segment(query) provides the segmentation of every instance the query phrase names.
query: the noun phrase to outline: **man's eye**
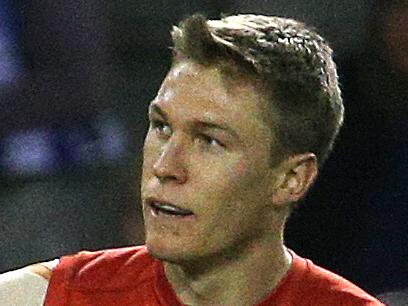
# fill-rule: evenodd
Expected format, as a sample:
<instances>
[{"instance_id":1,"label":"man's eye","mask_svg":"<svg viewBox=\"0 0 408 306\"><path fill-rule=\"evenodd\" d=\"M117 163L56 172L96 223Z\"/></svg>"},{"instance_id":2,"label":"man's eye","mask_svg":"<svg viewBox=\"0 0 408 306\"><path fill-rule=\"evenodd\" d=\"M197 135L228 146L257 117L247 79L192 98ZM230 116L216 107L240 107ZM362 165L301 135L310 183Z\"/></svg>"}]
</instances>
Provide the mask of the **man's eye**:
<instances>
[{"instance_id":1,"label":"man's eye","mask_svg":"<svg viewBox=\"0 0 408 306\"><path fill-rule=\"evenodd\" d=\"M172 133L170 126L161 121L157 120L153 120L155 121L152 121L152 128L161 136L163 136L170 137Z\"/></svg>"},{"instance_id":2,"label":"man's eye","mask_svg":"<svg viewBox=\"0 0 408 306\"><path fill-rule=\"evenodd\" d=\"M199 137L207 144L213 146L225 147L224 144L217 139L213 137L203 134Z\"/></svg>"}]
</instances>

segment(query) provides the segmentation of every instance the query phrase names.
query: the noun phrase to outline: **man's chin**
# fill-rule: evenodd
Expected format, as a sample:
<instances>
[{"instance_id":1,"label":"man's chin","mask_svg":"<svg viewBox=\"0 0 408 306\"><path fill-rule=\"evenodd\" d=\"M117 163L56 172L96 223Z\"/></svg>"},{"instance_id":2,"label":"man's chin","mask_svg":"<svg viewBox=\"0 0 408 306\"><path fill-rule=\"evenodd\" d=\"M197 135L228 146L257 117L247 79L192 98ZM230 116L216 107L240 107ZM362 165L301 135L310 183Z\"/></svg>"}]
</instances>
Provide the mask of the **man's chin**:
<instances>
[{"instance_id":1,"label":"man's chin","mask_svg":"<svg viewBox=\"0 0 408 306\"><path fill-rule=\"evenodd\" d=\"M155 258L163 262L167 262L177 264L183 262L183 254L181 254L176 250L165 248L158 248L153 246L149 246L149 244L146 244L147 248L150 255Z\"/></svg>"},{"instance_id":2,"label":"man's chin","mask_svg":"<svg viewBox=\"0 0 408 306\"><path fill-rule=\"evenodd\" d=\"M201 259L201 255L195 254L194 250L182 248L179 248L173 245L161 245L163 244L158 245L154 243L149 243L147 240L146 245L148 251L151 256L161 261L174 264L183 265L191 263Z\"/></svg>"}]
</instances>

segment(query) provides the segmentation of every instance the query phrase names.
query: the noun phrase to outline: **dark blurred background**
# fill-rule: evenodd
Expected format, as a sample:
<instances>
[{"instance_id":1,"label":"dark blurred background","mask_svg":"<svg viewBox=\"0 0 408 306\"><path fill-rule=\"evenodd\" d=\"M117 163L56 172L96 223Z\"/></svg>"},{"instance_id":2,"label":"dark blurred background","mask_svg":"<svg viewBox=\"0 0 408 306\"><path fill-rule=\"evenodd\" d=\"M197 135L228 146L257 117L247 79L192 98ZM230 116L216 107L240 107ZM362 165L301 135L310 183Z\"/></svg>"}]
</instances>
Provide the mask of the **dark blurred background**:
<instances>
[{"instance_id":1,"label":"dark blurred background","mask_svg":"<svg viewBox=\"0 0 408 306\"><path fill-rule=\"evenodd\" d=\"M0 0L0 272L84 249L90 250L143 243L143 230L138 196L142 142L147 125L146 110L170 65L170 28L185 16L198 11L217 18L220 13L262 13L298 18L314 26L332 43L344 93L346 120L336 147L313 189L290 220L286 237L288 245L298 253L348 278L373 294L408 286L408 187L408 143L406 135L408 131L408 1L343 0L207 1L129 1Z\"/></svg>"}]
</instances>

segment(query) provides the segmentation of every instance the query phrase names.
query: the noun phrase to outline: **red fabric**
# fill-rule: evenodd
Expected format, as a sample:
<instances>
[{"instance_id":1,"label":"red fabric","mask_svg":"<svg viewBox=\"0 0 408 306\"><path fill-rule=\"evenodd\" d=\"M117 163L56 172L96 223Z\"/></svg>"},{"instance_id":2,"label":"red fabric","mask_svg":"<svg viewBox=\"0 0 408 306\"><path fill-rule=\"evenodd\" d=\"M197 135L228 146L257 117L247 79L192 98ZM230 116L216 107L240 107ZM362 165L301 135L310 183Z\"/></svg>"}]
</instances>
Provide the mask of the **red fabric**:
<instances>
[{"instance_id":1,"label":"red fabric","mask_svg":"<svg viewBox=\"0 0 408 306\"><path fill-rule=\"evenodd\" d=\"M149 255L145 247L141 246L94 252L81 252L75 255L63 257L53 272L49 285L44 306L77 306L106 305L113 306L117 305L124 306L182 306L165 276L163 267L160 262ZM310 261L302 258L293 253L293 265L286 276L275 290L256 306L328 306L332 305L341 306L364 306L384 305L348 281L330 272L315 265Z\"/></svg>"}]
</instances>

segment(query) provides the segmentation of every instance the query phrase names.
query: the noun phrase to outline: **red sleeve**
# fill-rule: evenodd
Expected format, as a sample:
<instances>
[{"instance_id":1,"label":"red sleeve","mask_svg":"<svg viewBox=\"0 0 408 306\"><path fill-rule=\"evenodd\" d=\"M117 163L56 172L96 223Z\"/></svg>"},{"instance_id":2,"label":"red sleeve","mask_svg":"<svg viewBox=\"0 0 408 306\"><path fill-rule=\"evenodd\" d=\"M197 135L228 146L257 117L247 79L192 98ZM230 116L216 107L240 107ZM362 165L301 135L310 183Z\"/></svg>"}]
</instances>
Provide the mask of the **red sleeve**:
<instances>
[{"instance_id":1,"label":"red sleeve","mask_svg":"<svg viewBox=\"0 0 408 306\"><path fill-rule=\"evenodd\" d=\"M305 290L309 291L311 296L321 304L314 304L317 305L330 305L353 306L379 306L384 304L354 284L342 277L336 274L316 265L311 260L305 260L307 272L304 284L305 286Z\"/></svg>"},{"instance_id":2,"label":"red sleeve","mask_svg":"<svg viewBox=\"0 0 408 306\"><path fill-rule=\"evenodd\" d=\"M385 305L349 281L331 272L316 265L311 261L303 258L291 251L293 259L292 266L285 277L278 286L267 298L256 306L296 306L300 305L305 306L381 306Z\"/></svg>"},{"instance_id":3,"label":"red sleeve","mask_svg":"<svg viewBox=\"0 0 408 306\"><path fill-rule=\"evenodd\" d=\"M58 265L54 268L48 285L44 306L62 306L67 305L68 301L67 300L68 294L66 290L66 285L65 287L66 280L70 272L73 273L71 263L73 259L73 256L61 257Z\"/></svg>"}]
</instances>

